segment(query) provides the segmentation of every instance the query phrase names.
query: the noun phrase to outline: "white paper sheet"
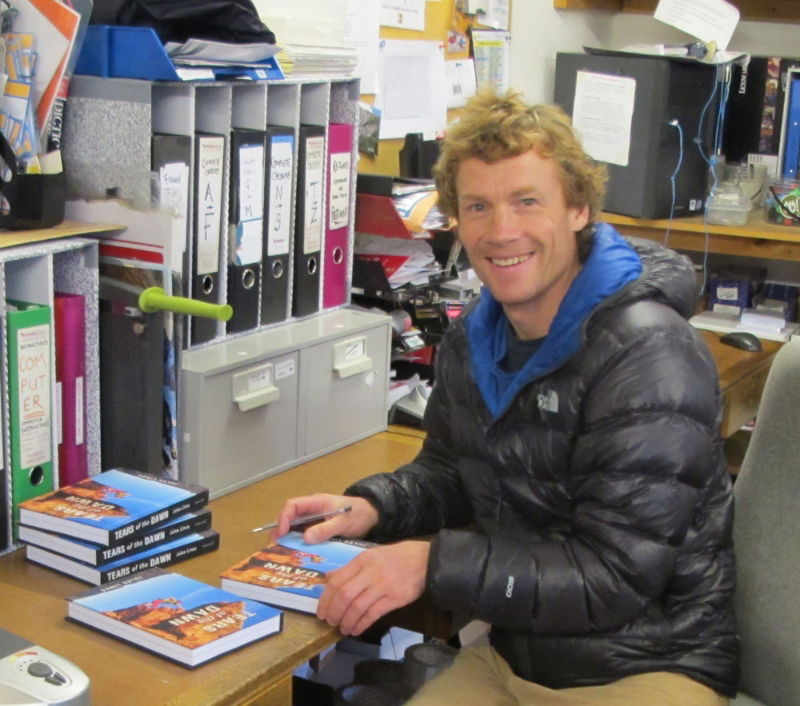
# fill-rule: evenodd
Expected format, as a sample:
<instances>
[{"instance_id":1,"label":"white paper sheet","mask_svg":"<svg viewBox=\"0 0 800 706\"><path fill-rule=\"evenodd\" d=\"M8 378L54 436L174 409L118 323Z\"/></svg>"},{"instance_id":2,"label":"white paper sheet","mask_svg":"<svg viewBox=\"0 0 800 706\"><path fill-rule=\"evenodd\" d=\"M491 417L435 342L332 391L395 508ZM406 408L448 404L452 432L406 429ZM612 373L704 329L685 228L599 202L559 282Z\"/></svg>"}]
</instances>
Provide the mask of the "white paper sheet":
<instances>
[{"instance_id":1,"label":"white paper sheet","mask_svg":"<svg viewBox=\"0 0 800 706\"><path fill-rule=\"evenodd\" d=\"M473 30L472 35L475 70L478 87L490 87L498 92L504 92L509 88L510 66L510 44L511 36L509 32L489 30Z\"/></svg>"},{"instance_id":2,"label":"white paper sheet","mask_svg":"<svg viewBox=\"0 0 800 706\"><path fill-rule=\"evenodd\" d=\"M379 90L374 102L381 111L380 139L401 138L410 132L421 132L426 139L434 137L445 129L447 120L446 105L446 86L443 47L441 42L420 40L381 40L380 46Z\"/></svg>"},{"instance_id":3,"label":"white paper sheet","mask_svg":"<svg viewBox=\"0 0 800 706\"><path fill-rule=\"evenodd\" d=\"M448 90L447 103L447 109L456 108L464 106L468 98L476 94L476 79L473 59L453 60L445 62L445 70Z\"/></svg>"},{"instance_id":4,"label":"white paper sheet","mask_svg":"<svg viewBox=\"0 0 800 706\"><path fill-rule=\"evenodd\" d=\"M422 31L425 29L425 16L426 0L381 0L381 8L380 21L382 26Z\"/></svg>"},{"instance_id":5,"label":"white paper sheet","mask_svg":"<svg viewBox=\"0 0 800 706\"><path fill-rule=\"evenodd\" d=\"M654 18L689 34L706 43L715 42L719 51L725 52L739 20L740 13L737 8L724 0L660 0L654 14Z\"/></svg>"},{"instance_id":6,"label":"white paper sheet","mask_svg":"<svg viewBox=\"0 0 800 706\"><path fill-rule=\"evenodd\" d=\"M583 71L578 71L576 79L575 97L573 111L573 124L581 138L583 147L588 154L597 160L626 167L629 161L630 140L636 85L635 79Z\"/></svg>"},{"instance_id":7,"label":"white paper sheet","mask_svg":"<svg viewBox=\"0 0 800 706\"><path fill-rule=\"evenodd\" d=\"M377 91L378 77L377 69L380 34L380 0L348 0L345 24L345 42L350 46L354 47L357 55L357 66L354 74L360 78L360 94L373 94Z\"/></svg>"}]
</instances>

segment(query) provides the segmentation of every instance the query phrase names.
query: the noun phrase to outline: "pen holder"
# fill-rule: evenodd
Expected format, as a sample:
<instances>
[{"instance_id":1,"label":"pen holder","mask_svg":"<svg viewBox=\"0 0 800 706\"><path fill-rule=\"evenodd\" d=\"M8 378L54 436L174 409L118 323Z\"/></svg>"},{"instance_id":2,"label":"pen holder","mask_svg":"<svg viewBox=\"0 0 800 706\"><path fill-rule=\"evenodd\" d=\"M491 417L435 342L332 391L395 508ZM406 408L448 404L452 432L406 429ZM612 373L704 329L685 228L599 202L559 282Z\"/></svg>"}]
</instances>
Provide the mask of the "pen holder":
<instances>
[{"instance_id":1,"label":"pen holder","mask_svg":"<svg viewBox=\"0 0 800 706\"><path fill-rule=\"evenodd\" d=\"M0 132L0 156L7 167L4 171L10 174L9 180L0 177L0 228L15 230L48 228L61 223L64 219L66 186L64 172L48 174L32 174L20 173L17 158L5 137Z\"/></svg>"}]
</instances>

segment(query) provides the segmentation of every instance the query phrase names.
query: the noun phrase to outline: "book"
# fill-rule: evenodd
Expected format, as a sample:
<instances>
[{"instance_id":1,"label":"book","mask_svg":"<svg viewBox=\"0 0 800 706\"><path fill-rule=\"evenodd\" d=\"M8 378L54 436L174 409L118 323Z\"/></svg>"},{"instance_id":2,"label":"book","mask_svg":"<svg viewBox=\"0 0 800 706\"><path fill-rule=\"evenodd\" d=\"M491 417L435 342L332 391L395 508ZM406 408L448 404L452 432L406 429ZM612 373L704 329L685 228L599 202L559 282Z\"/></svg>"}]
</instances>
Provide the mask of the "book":
<instances>
[{"instance_id":1,"label":"book","mask_svg":"<svg viewBox=\"0 0 800 706\"><path fill-rule=\"evenodd\" d=\"M130 556L117 559L95 566L74 560L64 555L30 544L26 545L26 556L28 560L48 567L88 583L98 585L121 579L151 568L171 565L190 558L216 550L219 546L219 533L212 528L199 533L192 533L148 548Z\"/></svg>"},{"instance_id":2,"label":"book","mask_svg":"<svg viewBox=\"0 0 800 706\"><path fill-rule=\"evenodd\" d=\"M202 508L208 501L208 488L202 487L134 471L111 469L79 482L20 503L20 523L105 545L148 531L172 517Z\"/></svg>"},{"instance_id":3,"label":"book","mask_svg":"<svg viewBox=\"0 0 800 706\"><path fill-rule=\"evenodd\" d=\"M283 618L281 611L187 577L157 568L70 596L67 600L67 618L191 668L281 631Z\"/></svg>"},{"instance_id":4,"label":"book","mask_svg":"<svg viewBox=\"0 0 800 706\"><path fill-rule=\"evenodd\" d=\"M18 535L21 542L35 545L47 550L62 554L84 563L96 566L141 552L147 548L160 545L166 542L189 534L203 532L211 527L211 512L207 507L196 512L183 514L157 526L150 531L130 538L126 537L108 546L72 538L20 524Z\"/></svg>"},{"instance_id":5,"label":"book","mask_svg":"<svg viewBox=\"0 0 800 706\"><path fill-rule=\"evenodd\" d=\"M361 540L334 538L312 545L304 543L301 532L289 532L278 540L250 555L221 574L221 588L245 597L282 607L314 614L326 580L326 573L342 567L367 548L376 544Z\"/></svg>"}]
</instances>

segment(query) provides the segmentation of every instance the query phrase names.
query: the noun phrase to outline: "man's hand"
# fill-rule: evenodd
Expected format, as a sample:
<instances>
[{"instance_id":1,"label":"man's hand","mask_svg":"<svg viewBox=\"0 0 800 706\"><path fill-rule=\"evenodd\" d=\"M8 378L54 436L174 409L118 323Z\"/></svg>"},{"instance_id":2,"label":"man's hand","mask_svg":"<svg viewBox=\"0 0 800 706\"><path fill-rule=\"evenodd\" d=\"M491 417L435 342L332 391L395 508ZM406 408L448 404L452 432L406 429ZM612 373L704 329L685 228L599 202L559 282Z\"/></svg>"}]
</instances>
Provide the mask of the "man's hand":
<instances>
[{"instance_id":1,"label":"man's hand","mask_svg":"<svg viewBox=\"0 0 800 706\"><path fill-rule=\"evenodd\" d=\"M305 542L310 544L322 542L336 535L345 537L356 538L365 536L378 522L378 514L373 505L363 498L326 494L316 494L289 499L278 514L278 524L273 533L273 538L277 539L288 532L292 521L303 516L332 511L350 504L351 511L314 524L304 530L303 534Z\"/></svg>"},{"instance_id":2,"label":"man's hand","mask_svg":"<svg viewBox=\"0 0 800 706\"><path fill-rule=\"evenodd\" d=\"M399 543L371 548L364 551L343 567L327 574L327 582L317 609L317 616L334 626L338 626L343 635L359 635L381 617L393 610L411 603L423 593L425 583L430 545L424 541L404 541Z\"/></svg>"}]
</instances>

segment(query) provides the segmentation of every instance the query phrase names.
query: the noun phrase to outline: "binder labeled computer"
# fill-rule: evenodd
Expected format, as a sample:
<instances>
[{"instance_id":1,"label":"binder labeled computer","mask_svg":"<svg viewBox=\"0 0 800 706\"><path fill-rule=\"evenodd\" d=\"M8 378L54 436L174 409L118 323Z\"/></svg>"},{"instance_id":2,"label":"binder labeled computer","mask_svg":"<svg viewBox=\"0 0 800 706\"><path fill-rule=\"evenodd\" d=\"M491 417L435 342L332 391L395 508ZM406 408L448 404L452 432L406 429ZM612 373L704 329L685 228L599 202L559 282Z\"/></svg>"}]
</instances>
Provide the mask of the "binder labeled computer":
<instances>
[{"instance_id":1,"label":"binder labeled computer","mask_svg":"<svg viewBox=\"0 0 800 706\"><path fill-rule=\"evenodd\" d=\"M18 516L17 503L54 490L54 474L52 452L52 434L53 420L51 395L52 373L51 308L46 305L16 300L6 300L6 317L8 349L8 382L12 511L13 524L16 526Z\"/></svg>"},{"instance_id":2,"label":"binder labeled computer","mask_svg":"<svg viewBox=\"0 0 800 706\"><path fill-rule=\"evenodd\" d=\"M300 126L298 150L298 173L294 244L292 310L293 316L306 316L319 310L320 288L321 252L324 222L325 127L305 124Z\"/></svg>"},{"instance_id":3,"label":"binder labeled computer","mask_svg":"<svg viewBox=\"0 0 800 706\"><path fill-rule=\"evenodd\" d=\"M293 217L293 180L295 152L295 132L292 128L283 126L267 126L267 179L265 187L265 212L266 226L262 259L262 288L260 321L263 325L285 320L288 315L289 281L289 258L291 246Z\"/></svg>"},{"instance_id":4,"label":"binder labeled computer","mask_svg":"<svg viewBox=\"0 0 800 706\"><path fill-rule=\"evenodd\" d=\"M348 124L332 123L329 127L328 137L329 145L326 196L326 211L323 271L323 291L322 298L323 308L331 308L347 302L348 266L350 255L350 240L351 208L353 126Z\"/></svg>"},{"instance_id":5,"label":"binder labeled computer","mask_svg":"<svg viewBox=\"0 0 800 706\"><path fill-rule=\"evenodd\" d=\"M214 304L221 302L219 269L220 265L221 238L223 231L223 200L225 157L225 139L222 135L196 134L195 139L195 171L194 226L191 284L191 299ZM195 317L191 321L191 343L196 344L208 341L215 337L217 324L216 319Z\"/></svg>"},{"instance_id":6,"label":"binder labeled computer","mask_svg":"<svg viewBox=\"0 0 800 706\"><path fill-rule=\"evenodd\" d=\"M86 393L85 389L86 367L86 298L80 294L56 292L54 297L53 320L55 347L56 396L57 423L54 428L57 434L58 480L59 487L75 483L88 477L88 453L86 439Z\"/></svg>"},{"instance_id":7,"label":"binder labeled computer","mask_svg":"<svg viewBox=\"0 0 800 706\"><path fill-rule=\"evenodd\" d=\"M260 283L260 268L263 250L265 165L265 132L256 130L234 129L231 136L228 289L228 302L233 308L233 316L227 323L227 332L240 332L255 328L258 323L258 306Z\"/></svg>"}]
</instances>

